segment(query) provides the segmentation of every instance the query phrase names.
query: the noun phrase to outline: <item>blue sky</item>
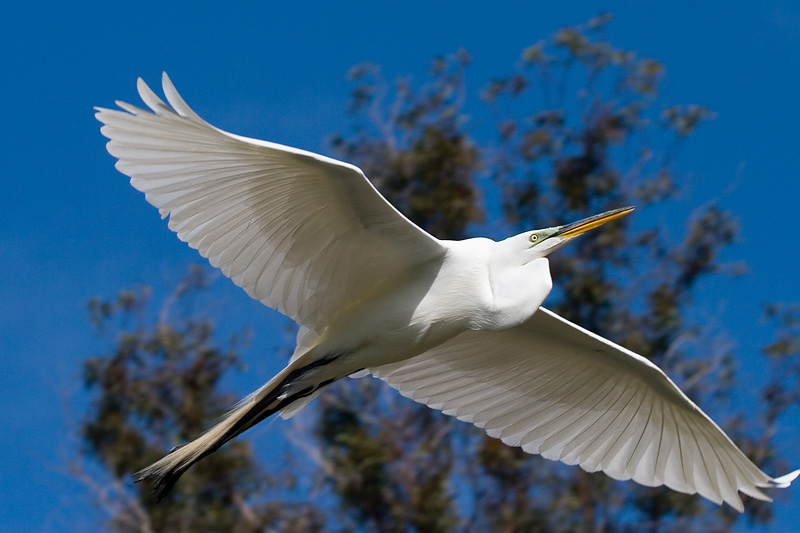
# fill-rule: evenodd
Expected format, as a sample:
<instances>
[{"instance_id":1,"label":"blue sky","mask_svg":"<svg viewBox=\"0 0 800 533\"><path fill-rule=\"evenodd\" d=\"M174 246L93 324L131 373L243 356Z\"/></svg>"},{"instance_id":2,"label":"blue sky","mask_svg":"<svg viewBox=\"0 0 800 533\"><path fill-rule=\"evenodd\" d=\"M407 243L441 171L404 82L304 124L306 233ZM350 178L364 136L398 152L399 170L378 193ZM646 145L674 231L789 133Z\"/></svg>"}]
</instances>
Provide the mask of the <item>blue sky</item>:
<instances>
[{"instance_id":1,"label":"blue sky","mask_svg":"<svg viewBox=\"0 0 800 533\"><path fill-rule=\"evenodd\" d=\"M65 412L65 389L80 406L79 360L102 349L84 316L85 301L93 295L112 296L117 289L140 282L163 286L200 258L168 231L155 210L114 169L92 111L93 105L112 106L115 98L136 103L135 80L140 75L155 86L166 69L189 104L211 122L227 130L329 154L324 140L349 126L344 109L350 87L344 76L350 66L367 60L382 65L387 76L414 75L420 80L431 57L464 47L474 55L469 99L475 99L485 79L507 73L523 48L564 26L578 24L604 10L616 15L607 35L614 44L663 61L668 69L661 96L668 102L705 104L718 113L716 120L702 126L681 156L680 169L688 177L681 208L665 215L664 224L680 223L686 209L715 200L738 215L743 229L741 241L725 253L726 260L747 260L751 274L739 280L722 279L700 285L696 312L712 316L736 343L744 382L758 374L752 355L769 340L769 330L758 325L763 302L800 300L800 282L797 277L800 182L800 101L800 3L773 0L745 3L675 1L671 2L372 2L367 6L346 2L185 3L144 2L111 8L110 3L16 2L0 16L0 65L6 81L2 84L0 171L4 196L0 210L0 259L7 274L0 279L0 387L4 408L0 417L0 444L5 460L0 475L0 531L88 529L97 516L83 487L65 474L64 464L75 444ZM254 388L277 367L268 339L275 335L275 317L229 283L221 283L220 297L228 307L223 327L255 326L257 339L247 355ZM779 532L792 527L800 513L800 486L775 503ZM786 425L780 452L787 461L799 467L798 432Z\"/></svg>"}]
</instances>

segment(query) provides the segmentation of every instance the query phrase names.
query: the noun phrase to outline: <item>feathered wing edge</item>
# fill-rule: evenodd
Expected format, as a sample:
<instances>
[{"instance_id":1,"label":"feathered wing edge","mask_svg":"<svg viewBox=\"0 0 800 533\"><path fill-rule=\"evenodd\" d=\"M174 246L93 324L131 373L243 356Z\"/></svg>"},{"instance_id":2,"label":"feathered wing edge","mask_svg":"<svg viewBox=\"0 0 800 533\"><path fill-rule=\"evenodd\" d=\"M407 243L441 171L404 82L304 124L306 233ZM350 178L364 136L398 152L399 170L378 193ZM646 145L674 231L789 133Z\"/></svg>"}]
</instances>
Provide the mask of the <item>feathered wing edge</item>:
<instances>
[{"instance_id":1,"label":"feathered wing edge","mask_svg":"<svg viewBox=\"0 0 800 533\"><path fill-rule=\"evenodd\" d=\"M686 397L663 372L650 362L541 308L527 324L504 332L469 331L440 346L410 360L372 369L371 373L413 400L484 429L489 435L531 453L579 466L590 472L601 470L617 480L631 479L645 486L665 485L680 492L698 494L720 505L724 501L740 512L745 509L737 491L767 501L771 499L758 488L786 488L798 476L800 470L773 479L755 466L708 416Z\"/></svg>"},{"instance_id":2,"label":"feathered wing edge","mask_svg":"<svg viewBox=\"0 0 800 533\"><path fill-rule=\"evenodd\" d=\"M385 280L426 261L445 256L443 244L403 216L377 190L357 166L296 148L225 132L201 119L181 98L165 72L162 81L166 101L161 100L141 78L136 83L146 110L118 101L119 110L95 108L109 153L118 159L116 168L131 178L131 182L164 217L169 216L169 228L252 297L294 319L298 323L320 332L340 309Z\"/></svg>"}]
</instances>

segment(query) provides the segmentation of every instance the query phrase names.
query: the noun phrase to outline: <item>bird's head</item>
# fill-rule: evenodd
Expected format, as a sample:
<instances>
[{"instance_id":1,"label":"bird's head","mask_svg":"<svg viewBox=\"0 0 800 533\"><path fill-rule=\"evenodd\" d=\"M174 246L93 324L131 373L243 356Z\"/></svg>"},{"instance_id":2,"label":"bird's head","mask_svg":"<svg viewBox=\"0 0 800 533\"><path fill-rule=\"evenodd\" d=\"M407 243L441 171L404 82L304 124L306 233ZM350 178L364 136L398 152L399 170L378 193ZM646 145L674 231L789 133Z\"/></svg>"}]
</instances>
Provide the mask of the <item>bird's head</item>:
<instances>
[{"instance_id":1,"label":"bird's head","mask_svg":"<svg viewBox=\"0 0 800 533\"><path fill-rule=\"evenodd\" d=\"M509 239L514 241L514 248L521 246L525 249L525 263L544 257L584 233L630 213L635 207L624 207L599 214L569 224L525 232Z\"/></svg>"}]
</instances>

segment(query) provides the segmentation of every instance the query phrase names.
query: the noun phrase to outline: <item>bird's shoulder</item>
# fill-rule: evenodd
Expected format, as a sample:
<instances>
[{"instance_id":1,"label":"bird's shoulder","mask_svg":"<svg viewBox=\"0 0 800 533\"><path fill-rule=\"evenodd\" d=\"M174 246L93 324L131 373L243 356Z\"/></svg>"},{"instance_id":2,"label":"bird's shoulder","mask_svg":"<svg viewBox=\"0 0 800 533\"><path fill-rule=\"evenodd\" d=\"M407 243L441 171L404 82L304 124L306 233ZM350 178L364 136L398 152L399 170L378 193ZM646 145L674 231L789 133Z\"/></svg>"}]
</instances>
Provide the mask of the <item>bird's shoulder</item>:
<instances>
[{"instance_id":1,"label":"bird's shoulder","mask_svg":"<svg viewBox=\"0 0 800 533\"><path fill-rule=\"evenodd\" d=\"M491 239L483 237L477 237L460 240L440 240L446 251L447 255L454 257L473 257L488 256L496 242Z\"/></svg>"}]
</instances>

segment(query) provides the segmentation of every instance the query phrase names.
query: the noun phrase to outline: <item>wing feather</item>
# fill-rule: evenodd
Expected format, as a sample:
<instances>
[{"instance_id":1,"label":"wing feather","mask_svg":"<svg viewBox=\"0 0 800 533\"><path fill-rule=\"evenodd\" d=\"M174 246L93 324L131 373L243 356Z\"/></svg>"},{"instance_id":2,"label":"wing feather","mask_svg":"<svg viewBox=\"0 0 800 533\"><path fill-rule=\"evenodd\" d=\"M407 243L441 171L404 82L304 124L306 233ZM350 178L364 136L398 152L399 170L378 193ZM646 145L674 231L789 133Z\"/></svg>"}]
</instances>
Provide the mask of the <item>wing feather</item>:
<instances>
[{"instance_id":1,"label":"wing feather","mask_svg":"<svg viewBox=\"0 0 800 533\"><path fill-rule=\"evenodd\" d=\"M683 493L698 493L717 504L725 502L740 511L744 508L738 492L769 500L757 487L784 487L796 477L797 471L775 480L758 469L707 415L685 396L663 372L646 359L585 330L542 308L528 322L504 332L468 331L450 341L408 361L369 370L408 397L483 428L491 436L550 459L576 464L590 472L601 470L617 479L632 479L646 486L666 485Z\"/></svg>"},{"instance_id":2,"label":"wing feather","mask_svg":"<svg viewBox=\"0 0 800 533\"><path fill-rule=\"evenodd\" d=\"M116 166L164 217L169 216L169 228L253 297L293 318L311 330L319 331L328 324L332 316L378 284L424 262L441 260L445 252L441 243L406 219L379 194L357 167L306 151L227 133L208 124L188 107L165 74L162 82L167 103L157 96L140 78L136 87L148 110L117 101L121 111L98 108L96 117L104 124L100 131L109 138L108 151L118 159Z\"/></svg>"}]
</instances>

